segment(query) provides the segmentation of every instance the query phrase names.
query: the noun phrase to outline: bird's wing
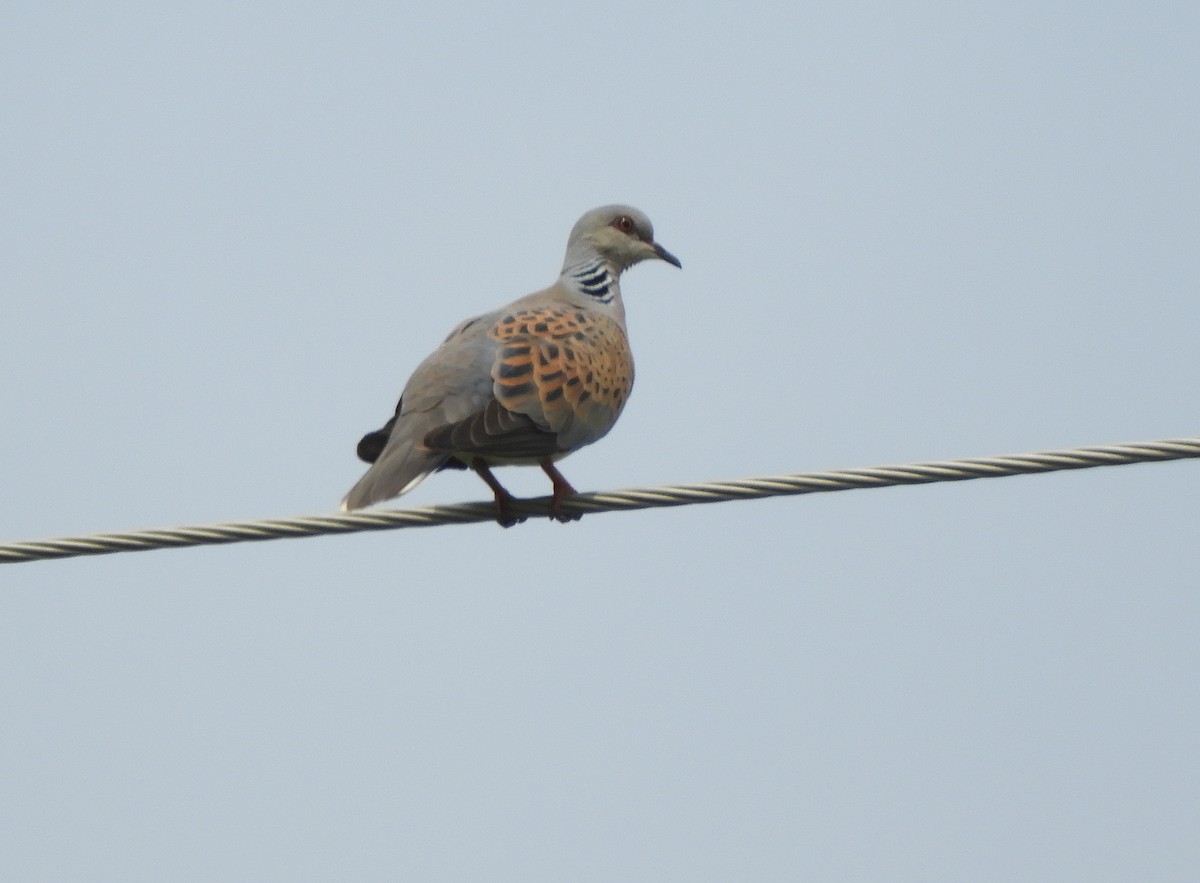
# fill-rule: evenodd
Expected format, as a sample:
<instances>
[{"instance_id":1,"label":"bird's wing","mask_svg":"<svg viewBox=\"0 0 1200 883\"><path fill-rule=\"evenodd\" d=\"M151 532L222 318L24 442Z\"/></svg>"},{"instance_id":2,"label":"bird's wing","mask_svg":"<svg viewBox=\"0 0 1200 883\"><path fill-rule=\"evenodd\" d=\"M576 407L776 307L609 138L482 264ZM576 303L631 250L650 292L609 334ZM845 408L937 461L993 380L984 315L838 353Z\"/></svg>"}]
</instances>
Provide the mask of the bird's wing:
<instances>
[{"instance_id":1,"label":"bird's wing","mask_svg":"<svg viewBox=\"0 0 1200 883\"><path fill-rule=\"evenodd\" d=\"M487 332L496 349L490 372L491 396L478 411L459 421L431 430L424 442L433 450L503 459L536 458L569 452L599 439L611 429L627 399L633 384L633 364L625 332L617 322L597 312L567 304L551 303L503 312Z\"/></svg>"}]
</instances>

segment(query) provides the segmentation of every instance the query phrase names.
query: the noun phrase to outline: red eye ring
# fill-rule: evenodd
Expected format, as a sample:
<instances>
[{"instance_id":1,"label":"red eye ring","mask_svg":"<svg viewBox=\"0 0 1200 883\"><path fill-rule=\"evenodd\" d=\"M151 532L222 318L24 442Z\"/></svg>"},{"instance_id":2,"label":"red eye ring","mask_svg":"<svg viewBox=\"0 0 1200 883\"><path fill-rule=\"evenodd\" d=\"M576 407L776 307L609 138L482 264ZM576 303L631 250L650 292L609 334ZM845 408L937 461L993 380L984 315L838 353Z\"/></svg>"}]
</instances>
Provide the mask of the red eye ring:
<instances>
[{"instance_id":1,"label":"red eye ring","mask_svg":"<svg viewBox=\"0 0 1200 883\"><path fill-rule=\"evenodd\" d=\"M626 215L620 215L614 221L612 225L622 232L628 234L634 234L636 226L632 218Z\"/></svg>"}]
</instances>

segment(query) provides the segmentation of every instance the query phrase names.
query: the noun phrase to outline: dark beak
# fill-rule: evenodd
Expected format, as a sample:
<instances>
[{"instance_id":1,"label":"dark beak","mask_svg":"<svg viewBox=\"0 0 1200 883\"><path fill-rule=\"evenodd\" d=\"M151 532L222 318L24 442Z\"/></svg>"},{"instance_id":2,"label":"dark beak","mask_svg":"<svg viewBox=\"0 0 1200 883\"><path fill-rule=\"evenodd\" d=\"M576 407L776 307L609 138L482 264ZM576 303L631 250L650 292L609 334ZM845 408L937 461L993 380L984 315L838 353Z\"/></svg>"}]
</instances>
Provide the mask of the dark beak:
<instances>
[{"instance_id":1,"label":"dark beak","mask_svg":"<svg viewBox=\"0 0 1200 883\"><path fill-rule=\"evenodd\" d=\"M657 243L652 243L652 247L658 258L679 268L682 269L682 265L678 258L673 255L663 247Z\"/></svg>"}]
</instances>

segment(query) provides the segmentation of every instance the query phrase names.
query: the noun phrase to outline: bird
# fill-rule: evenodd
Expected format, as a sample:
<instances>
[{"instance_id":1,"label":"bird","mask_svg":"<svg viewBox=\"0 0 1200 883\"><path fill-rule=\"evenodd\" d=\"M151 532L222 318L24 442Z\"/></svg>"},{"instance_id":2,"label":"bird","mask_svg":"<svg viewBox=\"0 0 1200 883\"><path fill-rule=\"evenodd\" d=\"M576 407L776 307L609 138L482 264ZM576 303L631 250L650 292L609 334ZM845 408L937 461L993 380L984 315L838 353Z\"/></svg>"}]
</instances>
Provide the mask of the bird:
<instances>
[{"instance_id":1,"label":"bird","mask_svg":"<svg viewBox=\"0 0 1200 883\"><path fill-rule=\"evenodd\" d=\"M627 334L620 282L621 273L644 260L660 260L682 269L681 261L655 241L653 227L646 214L632 206L616 204L598 207L583 214L570 232L561 273L553 284L491 312L462 321L416 369L405 386L394 413L382 428L366 434L357 445L357 456L371 466L341 501L342 511L353 511L407 493L432 473L445 469L472 469L493 492L497 522L506 528L525 520L513 511L514 497L494 478L493 465L539 465L552 483L551 516L560 523L577 520L581 514L564 511L563 501L576 492L554 463L609 433L628 399L634 380L634 367Z\"/></svg>"}]
</instances>

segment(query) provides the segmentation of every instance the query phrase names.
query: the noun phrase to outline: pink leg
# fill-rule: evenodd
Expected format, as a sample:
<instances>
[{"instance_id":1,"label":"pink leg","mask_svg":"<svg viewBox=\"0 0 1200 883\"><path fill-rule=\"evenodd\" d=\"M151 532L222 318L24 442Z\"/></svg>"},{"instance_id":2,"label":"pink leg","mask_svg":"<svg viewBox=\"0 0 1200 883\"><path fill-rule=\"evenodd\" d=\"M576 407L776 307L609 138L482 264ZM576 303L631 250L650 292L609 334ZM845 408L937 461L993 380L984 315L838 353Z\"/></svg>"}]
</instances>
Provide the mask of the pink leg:
<instances>
[{"instance_id":1,"label":"pink leg","mask_svg":"<svg viewBox=\"0 0 1200 883\"><path fill-rule=\"evenodd\" d=\"M488 485L494 493L497 521L502 527L507 528L524 521L526 517L515 515L512 510L512 504L516 500L497 480L486 463L482 459L475 458L471 464L472 468Z\"/></svg>"},{"instance_id":2,"label":"pink leg","mask_svg":"<svg viewBox=\"0 0 1200 883\"><path fill-rule=\"evenodd\" d=\"M553 490L551 509L554 518L561 523L578 520L582 517L582 513L567 513L563 511L561 505L565 497L578 493L567 480L557 469L548 457L538 463L552 482Z\"/></svg>"}]
</instances>

